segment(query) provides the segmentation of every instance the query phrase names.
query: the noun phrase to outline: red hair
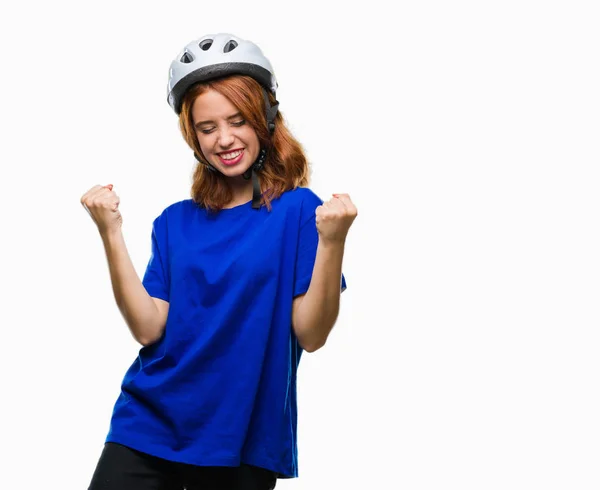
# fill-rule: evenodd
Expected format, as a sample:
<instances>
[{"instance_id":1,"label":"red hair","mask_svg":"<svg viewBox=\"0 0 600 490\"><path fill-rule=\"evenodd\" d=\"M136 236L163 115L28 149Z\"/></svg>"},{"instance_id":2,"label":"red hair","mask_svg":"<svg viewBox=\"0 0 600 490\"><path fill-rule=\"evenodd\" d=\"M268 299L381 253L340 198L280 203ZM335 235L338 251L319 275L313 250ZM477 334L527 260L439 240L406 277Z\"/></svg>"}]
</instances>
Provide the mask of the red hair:
<instances>
[{"instance_id":1,"label":"red hair","mask_svg":"<svg viewBox=\"0 0 600 490\"><path fill-rule=\"evenodd\" d=\"M257 172L261 186L262 196L261 203L271 210L270 201L281 196L285 191L308 185L310 176L310 169L301 144L294 138L284 122L283 116L278 112L275 119L275 130L271 135L267 127L263 92L259 83L249 76L234 75L212 81L199 83L191 87L184 96L179 121L180 130L189 147L206 162L206 158L201 151L194 127L192 109L194 102L199 95L210 89L214 90L229 99L256 133L261 147L267 150L267 155L263 169ZM219 172L211 172L203 163L198 163L194 171L191 195L194 202L207 209L219 211L234 198L224 175ZM272 94L268 93L272 106L276 101Z\"/></svg>"}]
</instances>

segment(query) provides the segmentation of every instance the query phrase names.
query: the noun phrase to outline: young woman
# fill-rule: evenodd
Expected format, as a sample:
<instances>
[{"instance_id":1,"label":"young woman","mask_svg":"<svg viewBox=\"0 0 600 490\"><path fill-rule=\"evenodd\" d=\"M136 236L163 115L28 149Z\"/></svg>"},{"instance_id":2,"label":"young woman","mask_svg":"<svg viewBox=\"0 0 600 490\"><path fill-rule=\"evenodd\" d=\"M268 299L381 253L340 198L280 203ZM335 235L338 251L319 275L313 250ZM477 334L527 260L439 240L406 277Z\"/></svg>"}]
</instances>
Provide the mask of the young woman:
<instances>
[{"instance_id":1,"label":"young woman","mask_svg":"<svg viewBox=\"0 0 600 490\"><path fill-rule=\"evenodd\" d=\"M171 204L154 220L151 238L152 254L141 282L129 258L121 232L119 201L111 186L93 186L80 200L98 226L105 246L116 302L134 337L144 346L125 376L114 409L105 445L89 489L274 489L277 479L298 477L296 374L302 351L314 352L323 346L337 318L341 293L346 287L342 266L345 238L358 211L347 194L337 194L325 203L308 188L308 164L301 147L285 126L275 95L277 84L271 65L256 45L229 34L207 35L187 45L171 65L167 100L179 118L181 133L199 161L193 179L192 198Z\"/></svg>"}]
</instances>

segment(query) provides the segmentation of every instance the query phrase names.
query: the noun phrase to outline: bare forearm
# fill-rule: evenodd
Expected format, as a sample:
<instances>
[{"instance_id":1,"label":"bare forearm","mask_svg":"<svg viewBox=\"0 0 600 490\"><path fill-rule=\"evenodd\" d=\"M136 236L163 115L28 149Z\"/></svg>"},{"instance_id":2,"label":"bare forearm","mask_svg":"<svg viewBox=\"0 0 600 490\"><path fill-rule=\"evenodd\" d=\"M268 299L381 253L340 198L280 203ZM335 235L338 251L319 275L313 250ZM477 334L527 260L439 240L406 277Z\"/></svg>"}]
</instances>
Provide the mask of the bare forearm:
<instances>
[{"instance_id":1,"label":"bare forearm","mask_svg":"<svg viewBox=\"0 0 600 490\"><path fill-rule=\"evenodd\" d=\"M344 242L327 243L319 239L313 272L309 288L302 300L294 317L294 330L300 344L308 351L314 351L321 347L325 342L338 317L339 311L341 288L342 265L344 249Z\"/></svg>"},{"instance_id":2,"label":"bare forearm","mask_svg":"<svg viewBox=\"0 0 600 490\"><path fill-rule=\"evenodd\" d=\"M116 303L134 338L143 345L147 345L158 339L162 332L159 323L159 316L157 307L140 280L131 260L121 231L102 235L104 245L109 268L113 291Z\"/></svg>"}]
</instances>

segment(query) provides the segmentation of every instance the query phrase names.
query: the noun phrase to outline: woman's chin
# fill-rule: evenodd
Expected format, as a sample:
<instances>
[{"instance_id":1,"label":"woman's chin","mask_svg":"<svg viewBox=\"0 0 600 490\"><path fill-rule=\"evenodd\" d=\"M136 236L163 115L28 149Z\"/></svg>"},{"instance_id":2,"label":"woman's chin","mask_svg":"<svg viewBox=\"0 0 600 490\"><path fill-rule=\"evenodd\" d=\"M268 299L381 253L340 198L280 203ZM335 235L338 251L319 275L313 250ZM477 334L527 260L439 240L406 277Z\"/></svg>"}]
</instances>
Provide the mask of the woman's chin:
<instances>
[{"instance_id":1,"label":"woman's chin","mask_svg":"<svg viewBox=\"0 0 600 490\"><path fill-rule=\"evenodd\" d=\"M219 169L225 176L232 178L242 178L243 174L248 170L248 167L244 166L245 167L239 166L228 167L226 166L220 166Z\"/></svg>"}]
</instances>

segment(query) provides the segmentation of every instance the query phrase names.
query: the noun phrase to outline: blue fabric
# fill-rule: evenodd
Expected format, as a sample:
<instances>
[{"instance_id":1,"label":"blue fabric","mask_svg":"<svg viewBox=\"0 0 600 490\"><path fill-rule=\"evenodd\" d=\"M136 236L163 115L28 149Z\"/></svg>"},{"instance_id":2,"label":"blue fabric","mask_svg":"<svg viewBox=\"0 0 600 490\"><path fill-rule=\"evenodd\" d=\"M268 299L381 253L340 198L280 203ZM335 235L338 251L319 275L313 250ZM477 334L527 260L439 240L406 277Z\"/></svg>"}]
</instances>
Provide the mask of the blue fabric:
<instances>
[{"instance_id":1,"label":"blue fabric","mask_svg":"<svg viewBox=\"0 0 600 490\"><path fill-rule=\"evenodd\" d=\"M188 199L170 205L154 220L151 237L152 253L142 282L149 294L171 303L163 338L151 345L140 349L139 355L125 375L120 395L115 404L107 439L168 460L196 465L236 466L242 463L259 466L277 472L280 478L298 477L296 374L302 351L291 327L292 299L308 290L315 260L318 237L315 221L315 210L323 201L306 187L286 192L273 202L271 213L264 207L255 211L249 203L211 214ZM342 275L342 291L347 285Z\"/></svg>"}]
</instances>

